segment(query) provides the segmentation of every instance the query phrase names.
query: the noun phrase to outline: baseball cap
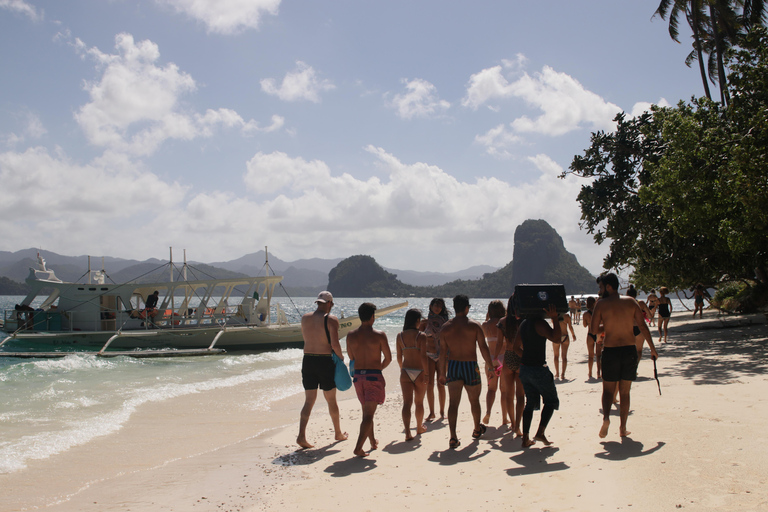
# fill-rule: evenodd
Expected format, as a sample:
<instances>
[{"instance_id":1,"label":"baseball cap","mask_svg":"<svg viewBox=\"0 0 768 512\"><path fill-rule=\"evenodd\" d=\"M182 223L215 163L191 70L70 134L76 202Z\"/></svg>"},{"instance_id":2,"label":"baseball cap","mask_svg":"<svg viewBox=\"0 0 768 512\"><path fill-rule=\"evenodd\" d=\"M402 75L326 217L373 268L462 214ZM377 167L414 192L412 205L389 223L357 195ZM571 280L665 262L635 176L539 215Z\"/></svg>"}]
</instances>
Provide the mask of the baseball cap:
<instances>
[{"instance_id":1,"label":"baseball cap","mask_svg":"<svg viewBox=\"0 0 768 512\"><path fill-rule=\"evenodd\" d=\"M333 297L331 293L327 291L323 291L321 292L320 292L315 302L318 303L322 303L333 302Z\"/></svg>"}]
</instances>

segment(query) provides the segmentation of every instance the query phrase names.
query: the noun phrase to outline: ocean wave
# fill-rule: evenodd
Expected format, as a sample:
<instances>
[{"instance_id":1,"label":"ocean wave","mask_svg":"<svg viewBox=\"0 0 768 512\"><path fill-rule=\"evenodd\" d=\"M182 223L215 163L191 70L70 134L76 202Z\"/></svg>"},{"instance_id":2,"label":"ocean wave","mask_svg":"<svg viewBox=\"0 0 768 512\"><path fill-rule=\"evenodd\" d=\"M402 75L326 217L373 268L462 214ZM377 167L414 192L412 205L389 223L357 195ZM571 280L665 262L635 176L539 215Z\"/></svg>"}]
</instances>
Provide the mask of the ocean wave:
<instances>
[{"instance_id":1,"label":"ocean wave","mask_svg":"<svg viewBox=\"0 0 768 512\"><path fill-rule=\"evenodd\" d=\"M62 429L23 436L19 439L0 446L0 473L8 473L18 471L25 468L29 460L45 459L101 437L117 432L140 406L147 403L164 401L179 397L202 392L228 388L260 381L281 380L288 374L297 374L300 370L300 363L295 356L284 359L293 362L272 368L257 368L238 375L214 378L198 382L178 383L174 382L140 387L124 391L125 398L116 409L87 418L68 422ZM300 391L299 387L292 383L289 387L267 387L253 403L260 409L266 407L271 403ZM70 400L74 408L86 405L85 403L77 404ZM67 368L66 364L58 368ZM67 404L62 408L70 408Z\"/></svg>"}]
</instances>

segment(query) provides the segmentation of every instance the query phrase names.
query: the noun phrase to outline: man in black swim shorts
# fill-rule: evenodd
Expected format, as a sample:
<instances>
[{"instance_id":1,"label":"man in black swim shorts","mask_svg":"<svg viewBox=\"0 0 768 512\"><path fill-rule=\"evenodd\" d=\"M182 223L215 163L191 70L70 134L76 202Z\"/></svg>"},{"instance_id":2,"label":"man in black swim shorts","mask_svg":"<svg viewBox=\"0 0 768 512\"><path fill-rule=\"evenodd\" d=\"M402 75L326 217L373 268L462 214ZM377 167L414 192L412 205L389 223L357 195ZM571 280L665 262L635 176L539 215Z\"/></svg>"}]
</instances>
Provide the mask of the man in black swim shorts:
<instances>
[{"instance_id":1,"label":"man in black swim shorts","mask_svg":"<svg viewBox=\"0 0 768 512\"><path fill-rule=\"evenodd\" d=\"M602 362L603 392L602 396L603 422L599 435L602 439L607 436L610 423L609 419L615 393L618 386L620 401L620 434L623 438L631 433L625 429L630 408L630 388L637 375L637 358L636 339L632 326L638 326L641 334L650 347L652 360L658 357L651 335L638 303L632 297L623 297L618 294L619 281L615 273L601 275L598 281L601 299L595 305L589 329L589 335L595 340L602 323L605 335Z\"/></svg>"},{"instance_id":2,"label":"man in black swim shorts","mask_svg":"<svg viewBox=\"0 0 768 512\"><path fill-rule=\"evenodd\" d=\"M305 402L301 412L299 434L297 438L297 444L304 449L313 447L306 439L306 429L317 395L318 387L323 390L323 394L328 406L334 427L336 440L347 440L348 434L341 431L338 405L336 399L336 388L334 379L335 367L331 354L333 352L343 360L343 355L339 340L339 322L336 316L330 315L333 304L333 297L330 292L324 291L318 295L316 302L317 308L314 312L305 314L302 318L301 325L302 336L304 340L304 356L302 364L302 383L305 390Z\"/></svg>"}]
</instances>

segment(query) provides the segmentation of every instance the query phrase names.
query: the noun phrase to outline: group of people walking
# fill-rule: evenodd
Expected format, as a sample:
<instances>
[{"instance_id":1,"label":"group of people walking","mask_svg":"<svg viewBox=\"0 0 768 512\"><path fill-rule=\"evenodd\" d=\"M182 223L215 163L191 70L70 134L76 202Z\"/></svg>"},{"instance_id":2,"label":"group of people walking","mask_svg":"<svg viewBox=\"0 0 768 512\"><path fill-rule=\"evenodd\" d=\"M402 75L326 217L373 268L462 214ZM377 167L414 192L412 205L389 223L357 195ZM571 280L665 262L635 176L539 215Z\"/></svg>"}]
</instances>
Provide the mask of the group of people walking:
<instances>
[{"instance_id":1,"label":"group of people walking","mask_svg":"<svg viewBox=\"0 0 768 512\"><path fill-rule=\"evenodd\" d=\"M406 311L403 328L395 340L396 360L400 369L399 380L403 395L402 416L406 442L427 431L425 423L435 419L438 409L441 419L445 418L446 394L450 449L461 445L457 429L458 411L463 395L469 400L473 427L472 438L479 439L486 431L496 394L500 391L502 420L522 441L524 448L539 442L549 446L545 428L560 404L554 379L565 379L568 343L575 338L571 314L558 312L553 304L537 315L523 316L516 313L514 294L506 306L499 300L490 301L485 322L481 323L469 318L470 302L466 295L457 295L453 300L454 317L450 318L443 298L432 299L426 318L418 308ZM658 356L645 318L647 314L633 297L620 297L618 277L613 273L598 277L599 300L588 300L581 320L590 333L587 338L589 378L596 360L598 377L603 379L601 438L607 435L610 423L609 415L616 396L619 400L621 437L628 435L626 424L629 411L631 382L635 380L642 343L647 343L654 359ZM335 393L333 353L344 360L338 337L338 320L330 313L334 299L329 292L321 292L317 299L317 310L302 317L302 331L305 341L302 377L306 401L302 409L297 443L304 448L313 447L306 439L306 427L320 387L323 391L333 423L336 441L348 438L340 427ZM358 310L362 326L347 334L347 354L354 363L353 382L363 413L354 455L367 457L366 440L371 450L377 448L373 419L378 405L384 403L384 379L382 372L393 360L386 333L373 328L376 306L365 302ZM555 347L555 375L549 370L546 360L547 340ZM486 413L481 417L482 372L487 378ZM663 305L671 306L664 288L658 303L661 323ZM531 436L534 410L542 411L537 431ZM478 363L478 351L484 362L484 373Z\"/></svg>"}]
</instances>

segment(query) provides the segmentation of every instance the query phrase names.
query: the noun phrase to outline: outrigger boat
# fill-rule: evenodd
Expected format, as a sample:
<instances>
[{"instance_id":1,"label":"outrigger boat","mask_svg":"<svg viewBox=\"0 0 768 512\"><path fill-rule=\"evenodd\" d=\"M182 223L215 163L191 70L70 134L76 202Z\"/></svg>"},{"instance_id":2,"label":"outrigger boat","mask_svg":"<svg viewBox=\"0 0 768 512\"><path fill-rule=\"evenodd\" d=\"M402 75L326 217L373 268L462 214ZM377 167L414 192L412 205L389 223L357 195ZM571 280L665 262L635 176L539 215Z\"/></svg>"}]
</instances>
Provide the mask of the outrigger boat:
<instances>
[{"instance_id":1,"label":"outrigger boat","mask_svg":"<svg viewBox=\"0 0 768 512\"><path fill-rule=\"evenodd\" d=\"M136 357L181 356L203 355L227 352L252 352L272 349L303 346L300 323L290 323L280 304L272 302L275 287L283 277L269 274L268 259L266 276L225 279L187 280L187 263L180 269L181 280L174 280L174 266L171 258L169 265L171 272L170 282L108 284L106 271L88 271L88 284L62 282L46 265L44 259L38 255L38 268L31 268L26 282L32 290L15 309L4 311L2 327L7 336L0 342L0 357L63 357L75 351L93 353L102 357L125 355ZM340 318L340 338L361 324L359 317ZM404 302L376 311L376 317L407 307L408 303ZM243 297L239 304L229 306L229 300L236 291L236 298ZM32 308L31 303L47 294L40 307ZM161 298L155 305L150 297L157 290ZM8 346L24 346L24 351L7 351Z\"/></svg>"}]
</instances>

